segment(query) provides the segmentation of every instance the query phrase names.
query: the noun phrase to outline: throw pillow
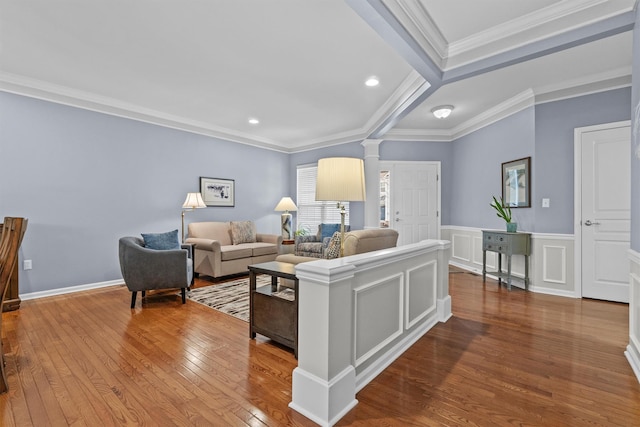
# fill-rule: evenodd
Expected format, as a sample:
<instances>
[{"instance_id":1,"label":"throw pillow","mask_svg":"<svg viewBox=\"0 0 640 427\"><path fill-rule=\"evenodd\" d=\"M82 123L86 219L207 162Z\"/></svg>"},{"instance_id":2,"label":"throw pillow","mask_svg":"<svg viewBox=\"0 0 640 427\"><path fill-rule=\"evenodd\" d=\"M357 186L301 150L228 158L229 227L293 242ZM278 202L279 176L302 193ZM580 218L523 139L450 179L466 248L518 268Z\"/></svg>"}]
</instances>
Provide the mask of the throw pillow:
<instances>
[{"instance_id":1,"label":"throw pillow","mask_svg":"<svg viewBox=\"0 0 640 427\"><path fill-rule=\"evenodd\" d=\"M252 243L256 242L256 231L255 224L251 221L246 221L234 222L230 222L232 238L232 242L234 245L242 243Z\"/></svg>"},{"instance_id":2,"label":"throw pillow","mask_svg":"<svg viewBox=\"0 0 640 427\"><path fill-rule=\"evenodd\" d=\"M330 224L322 223L320 226L320 233L321 231L320 239L321 243L325 238L329 238L333 236L335 232L340 231L340 228L341 224ZM347 231L346 226L345 227L345 231Z\"/></svg>"},{"instance_id":3,"label":"throw pillow","mask_svg":"<svg viewBox=\"0 0 640 427\"><path fill-rule=\"evenodd\" d=\"M178 239L178 229L172 231L164 233L141 233L146 248L157 250L171 250L180 249L181 247L180 243Z\"/></svg>"},{"instance_id":4,"label":"throw pillow","mask_svg":"<svg viewBox=\"0 0 640 427\"><path fill-rule=\"evenodd\" d=\"M326 259L331 259L338 258L340 255L341 238L341 234L338 230L332 236L326 251L325 256Z\"/></svg>"}]
</instances>

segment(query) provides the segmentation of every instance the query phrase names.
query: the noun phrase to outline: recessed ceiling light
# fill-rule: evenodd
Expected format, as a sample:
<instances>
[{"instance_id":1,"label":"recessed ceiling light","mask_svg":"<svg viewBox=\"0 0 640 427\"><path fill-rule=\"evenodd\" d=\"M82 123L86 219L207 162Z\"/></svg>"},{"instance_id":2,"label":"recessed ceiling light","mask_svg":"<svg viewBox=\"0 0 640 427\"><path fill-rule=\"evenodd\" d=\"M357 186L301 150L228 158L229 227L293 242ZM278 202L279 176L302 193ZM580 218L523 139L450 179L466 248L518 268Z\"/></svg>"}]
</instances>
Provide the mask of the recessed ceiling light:
<instances>
[{"instance_id":1,"label":"recessed ceiling light","mask_svg":"<svg viewBox=\"0 0 640 427\"><path fill-rule=\"evenodd\" d=\"M374 87L378 85L379 84L379 80L377 77L373 76L371 76L365 81L365 85L369 87Z\"/></svg>"},{"instance_id":2,"label":"recessed ceiling light","mask_svg":"<svg viewBox=\"0 0 640 427\"><path fill-rule=\"evenodd\" d=\"M439 119L443 119L449 116L454 108L452 105L444 105L433 108L432 110L431 110L435 117Z\"/></svg>"},{"instance_id":3,"label":"recessed ceiling light","mask_svg":"<svg viewBox=\"0 0 640 427\"><path fill-rule=\"evenodd\" d=\"M254 118L250 118L248 121L250 124L255 125L259 124L261 122L258 119Z\"/></svg>"}]
</instances>

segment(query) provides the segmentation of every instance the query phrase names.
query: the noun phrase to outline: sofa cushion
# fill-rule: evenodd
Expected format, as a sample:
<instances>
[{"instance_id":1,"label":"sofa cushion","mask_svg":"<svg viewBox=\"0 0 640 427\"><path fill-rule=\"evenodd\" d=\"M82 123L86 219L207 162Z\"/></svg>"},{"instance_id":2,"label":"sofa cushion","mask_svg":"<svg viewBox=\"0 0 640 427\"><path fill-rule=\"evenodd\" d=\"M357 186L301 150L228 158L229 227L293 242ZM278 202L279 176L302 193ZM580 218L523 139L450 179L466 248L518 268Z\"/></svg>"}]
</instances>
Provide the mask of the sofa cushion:
<instances>
[{"instance_id":1,"label":"sofa cushion","mask_svg":"<svg viewBox=\"0 0 640 427\"><path fill-rule=\"evenodd\" d=\"M243 258L248 258L252 256L252 248L248 247L233 245L228 245L226 246L221 246L221 261L225 261L238 259Z\"/></svg>"},{"instance_id":2,"label":"sofa cushion","mask_svg":"<svg viewBox=\"0 0 640 427\"><path fill-rule=\"evenodd\" d=\"M189 238L197 238L215 240L219 241L221 246L230 245L232 244L230 229L230 222L212 222L193 222L188 225Z\"/></svg>"},{"instance_id":3,"label":"sofa cushion","mask_svg":"<svg viewBox=\"0 0 640 427\"><path fill-rule=\"evenodd\" d=\"M231 221L230 225L231 229L232 241L234 245L245 243L252 243L256 242L256 229L255 224L251 221Z\"/></svg>"},{"instance_id":4,"label":"sofa cushion","mask_svg":"<svg viewBox=\"0 0 640 427\"><path fill-rule=\"evenodd\" d=\"M278 254L278 246L270 243L255 242L257 243L249 243L238 245L242 247L249 247L252 251L252 256L259 256L273 254Z\"/></svg>"},{"instance_id":5,"label":"sofa cushion","mask_svg":"<svg viewBox=\"0 0 640 427\"><path fill-rule=\"evenodd\" d=\"M164 233L141 233L143 238L145 247L149 249L160 250L173 250L181 248L180 243L178 239L178 229L172 231Z\"/></svg>"}]
</instances>

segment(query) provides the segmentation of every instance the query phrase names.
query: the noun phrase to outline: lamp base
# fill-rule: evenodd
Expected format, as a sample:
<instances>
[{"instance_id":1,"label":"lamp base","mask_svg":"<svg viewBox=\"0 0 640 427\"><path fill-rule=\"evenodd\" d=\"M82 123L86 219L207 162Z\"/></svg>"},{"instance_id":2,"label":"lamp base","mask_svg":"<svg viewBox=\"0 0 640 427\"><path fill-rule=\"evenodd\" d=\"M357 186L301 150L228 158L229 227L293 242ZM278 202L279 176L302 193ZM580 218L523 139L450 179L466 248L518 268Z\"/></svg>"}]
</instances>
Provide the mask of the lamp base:
<instances>
[{"instance_id":1,"label":"lamp base","mask_svg":"<svg viewBox=\"0 0 640 427\"><path fill-rule=\"evenodd\" d=\"M292 235L292 215L289 213L282 213L281 216L282 236L283 240L290 240L293 238Z\"/></svg>"}]
</instances>

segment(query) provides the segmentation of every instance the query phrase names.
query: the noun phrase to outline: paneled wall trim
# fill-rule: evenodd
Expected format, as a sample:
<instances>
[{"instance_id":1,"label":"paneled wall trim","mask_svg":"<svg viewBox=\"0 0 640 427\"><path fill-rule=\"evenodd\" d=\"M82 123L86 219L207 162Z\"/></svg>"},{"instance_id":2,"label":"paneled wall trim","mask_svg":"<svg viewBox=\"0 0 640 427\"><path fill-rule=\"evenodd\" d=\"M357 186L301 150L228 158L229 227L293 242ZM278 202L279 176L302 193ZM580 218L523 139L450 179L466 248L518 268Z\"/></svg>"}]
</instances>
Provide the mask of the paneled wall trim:
<instances>
[{"instance_id":1,"label":"paneled wall trim","mask_svg":"<svg viewBox=\"0 0 640 427\"><path fill-rule=\"evenodd\" d=\"M630 295L629 312L630 316L629 331L629 343L624 354L629 362L637 378L640 382L640 253L630 249L629 253L630 263Z\"/></svg>"},{"instance_id":2,"label":"paneled wall trim","mask_svg":"<svg viewBox=\"0 0 640 427\"><path fill-rule=\"evenodd\" d=\"M575 285L574 274L574 236L565 234L554 234L532 233L532 245L529 274L530 280L529 291L575 298L580 297ZM482 275L482 229L469 227L451 226L442 226L442 239L451 241L451 257L450 264ZM524 277L524 257L515 255L512 259L512 273L514 277ZM487 252L487 269L491 271L497 269L497 253ZM513 286L524 288L523 282L519 280L513 280ZM507 262L503 262L503 270Z\"/></svg>"}]
</instances>

